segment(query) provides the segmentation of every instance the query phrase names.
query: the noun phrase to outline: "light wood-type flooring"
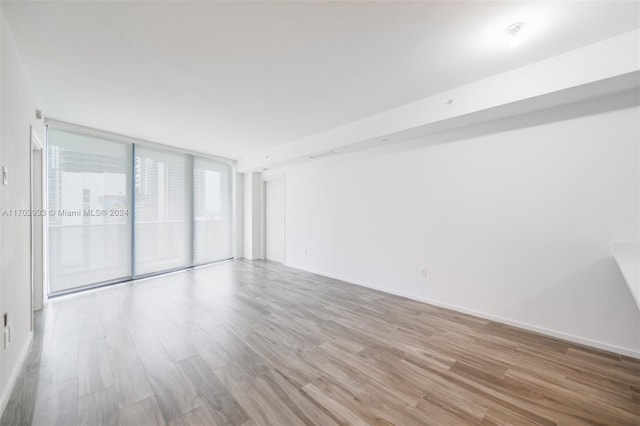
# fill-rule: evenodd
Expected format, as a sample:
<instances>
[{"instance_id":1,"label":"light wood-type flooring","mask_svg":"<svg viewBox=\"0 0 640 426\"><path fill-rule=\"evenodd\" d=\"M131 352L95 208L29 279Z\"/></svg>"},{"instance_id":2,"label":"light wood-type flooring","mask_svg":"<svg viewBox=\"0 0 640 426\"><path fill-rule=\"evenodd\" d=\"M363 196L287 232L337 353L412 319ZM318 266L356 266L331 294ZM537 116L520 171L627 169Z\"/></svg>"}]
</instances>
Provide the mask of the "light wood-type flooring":
<instances>
[{"instance_id":1,"label":"light wood-type flooring","mask_svg":"<svg viewBox=\"0 0 640 426\"><path fill-rule=\"evenodd\" d=\"M635 359L586 348L474 317L263 261L233 261L184 272L52 300L38 317L35 337L1 421L2 425L273 425L393 424L398 425L583 425L587 424L640 425L640 363Z\"/></svg>"}]
</instances>

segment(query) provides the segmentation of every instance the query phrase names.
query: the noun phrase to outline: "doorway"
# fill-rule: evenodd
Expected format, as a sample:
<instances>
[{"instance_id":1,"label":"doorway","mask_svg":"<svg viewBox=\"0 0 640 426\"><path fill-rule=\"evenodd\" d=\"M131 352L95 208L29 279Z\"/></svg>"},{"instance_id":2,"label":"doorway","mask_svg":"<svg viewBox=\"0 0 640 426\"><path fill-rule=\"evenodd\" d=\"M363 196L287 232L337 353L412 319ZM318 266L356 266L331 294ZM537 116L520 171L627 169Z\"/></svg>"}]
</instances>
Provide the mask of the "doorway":
<instances>
[{"instance_id":1,"label":"doorway","mask_svg":"<svg viewBox=\"0 0 640 426\"><path fill-rule=\"evenodd\" d=\"M285 181L283 176L276 178L265 181L265 255L266 259L282 263L285 263Z\"/></svg>"},{"instance_id":2,"label":"doorway","mask_svg":"<svg viewBox=\"0 0 640 426\"><path fill-rule=\"evenodd\" d=\"M31 297L32 315L31 328L33 331L33 312L43 308L44 292L44 192L44 183L43 147L33 128L31 128L31 200L30 198L31 216Z\"/></svg>"}]
</instances>

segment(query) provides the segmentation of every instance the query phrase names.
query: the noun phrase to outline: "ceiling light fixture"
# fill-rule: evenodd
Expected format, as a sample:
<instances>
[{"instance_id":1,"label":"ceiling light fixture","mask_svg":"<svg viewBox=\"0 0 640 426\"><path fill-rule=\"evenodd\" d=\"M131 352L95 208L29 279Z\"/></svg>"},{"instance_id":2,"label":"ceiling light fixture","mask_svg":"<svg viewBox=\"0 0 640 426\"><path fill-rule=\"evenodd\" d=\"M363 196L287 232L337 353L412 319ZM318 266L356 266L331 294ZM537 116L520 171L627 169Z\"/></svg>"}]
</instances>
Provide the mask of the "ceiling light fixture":
<instances>
[{"instance_id":1,"label":"ceiling light fixture","mask_svg":"<svg viewBox=\"0 0 640 426\"><path fill-rule=\"evenodd\" d=\"M517 47L521 42L521 32L525 26L525 22L517 22L507 27L505 31L509 36L509 45L512 47Z\"/></svg>"}]
</instances>

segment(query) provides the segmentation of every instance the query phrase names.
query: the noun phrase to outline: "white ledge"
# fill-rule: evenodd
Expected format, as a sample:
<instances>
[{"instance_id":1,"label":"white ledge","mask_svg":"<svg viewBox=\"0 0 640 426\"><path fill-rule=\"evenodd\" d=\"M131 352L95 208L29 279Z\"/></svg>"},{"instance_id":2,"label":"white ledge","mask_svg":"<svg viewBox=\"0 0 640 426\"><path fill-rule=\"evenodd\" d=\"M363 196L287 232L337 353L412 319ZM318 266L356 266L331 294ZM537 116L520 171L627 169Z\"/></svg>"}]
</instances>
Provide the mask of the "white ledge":
<instances>
[{"instance_id":1,"label":"white ledge","mask_svg":"<svg viewBox=\"0 0 640 426\"><path fill-rule=\"evenodd\" d=\"M618 266L625 281L626 282L639 310L640 308L640 244L636 243L614 242L613 247L613 256Z\"/></svg>"}]
</instances>

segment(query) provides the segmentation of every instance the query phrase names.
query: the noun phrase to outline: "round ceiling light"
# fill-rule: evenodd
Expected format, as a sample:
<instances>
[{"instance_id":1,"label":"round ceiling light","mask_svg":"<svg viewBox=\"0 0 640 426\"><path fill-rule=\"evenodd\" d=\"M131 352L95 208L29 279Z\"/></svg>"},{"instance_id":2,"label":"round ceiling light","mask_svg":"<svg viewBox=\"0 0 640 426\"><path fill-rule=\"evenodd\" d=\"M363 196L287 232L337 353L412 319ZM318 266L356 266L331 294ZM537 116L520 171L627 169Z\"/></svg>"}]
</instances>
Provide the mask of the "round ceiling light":
<instances>
[{"instance_id":1,"label":"round ceiling light","mask_svg":"<svg viewBox=\"0 0 640 426\"><path fill-rule=\"evenodd\" d=\"M517 22L505 28L505 32L509 35L509 45L512 47L517 47L521 42L521 33L525 25L525 22Z\"/></svg>"}]
</instances>

